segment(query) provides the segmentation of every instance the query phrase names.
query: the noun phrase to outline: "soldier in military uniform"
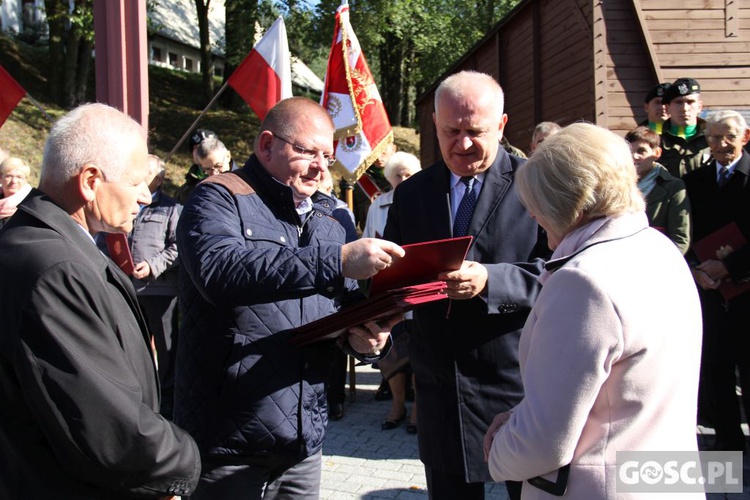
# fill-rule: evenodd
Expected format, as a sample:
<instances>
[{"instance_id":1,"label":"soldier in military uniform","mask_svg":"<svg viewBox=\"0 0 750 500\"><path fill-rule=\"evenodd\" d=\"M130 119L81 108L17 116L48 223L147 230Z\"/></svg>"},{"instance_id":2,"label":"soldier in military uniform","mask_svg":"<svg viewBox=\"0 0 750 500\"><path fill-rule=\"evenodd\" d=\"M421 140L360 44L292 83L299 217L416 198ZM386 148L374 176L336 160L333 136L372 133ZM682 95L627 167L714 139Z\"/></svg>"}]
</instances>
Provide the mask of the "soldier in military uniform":
<instances>
[{"instance_id":1,"label":"soldier in military uniform","mask_svg":"<svg viewBox=\"0 0 750 500\"><path fill-rule=\"evenodd\" d=\"M702 107L699 82L690 78L679 78L663 94L662 101L667 107L670 117L663 125L662 138L662 154L660 162L674 177L682 177L687 173L700 167L710 156L710 152L704 132L705 121L699 117Z\"/></svg>"},{"instance_id":2,"label":"soldier in military uniform","mask_svg":"<svg viewBox=\"0 0 750 500\"><path fill-rule=\"evenodd\" d=\"M641 126L646 126L661 136L663 130L663 123L669 119L669 113L665 104L662 99L665 91L672 85L669 83L660 83L652 88L646 95L644 101L644 110L648 117L638 125Z\"/></svg>"}]
</instances>

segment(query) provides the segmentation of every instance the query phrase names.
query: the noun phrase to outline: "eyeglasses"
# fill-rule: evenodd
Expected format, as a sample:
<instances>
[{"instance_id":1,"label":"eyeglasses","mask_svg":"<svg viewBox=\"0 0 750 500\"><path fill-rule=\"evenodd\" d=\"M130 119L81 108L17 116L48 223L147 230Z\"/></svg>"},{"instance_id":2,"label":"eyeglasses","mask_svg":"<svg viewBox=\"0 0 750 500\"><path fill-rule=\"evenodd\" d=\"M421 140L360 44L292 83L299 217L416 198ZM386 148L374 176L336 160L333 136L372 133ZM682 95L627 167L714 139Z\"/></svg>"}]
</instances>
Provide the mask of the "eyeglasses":
<instances>
[{"instance_id":1,"label":"eyeglasses","mask_svg":"<svg viewBox=\"0 0 750 500\"><path fill-rule=\"evenodd\" d=\"M733 134L728 134L724 135L711 135L707 136L707 139L712 142L719 142L723 141L727 143L733 143L737 140L738 136Z\"/></svg>"},{"instance_id":2,"label":"eyeglasses","mask_svg":"<svg viewBox=\"0 0 750 500\"><path fill-rule=\"evenodd\" d=\"M201 167L203 174L208 175L212 173L221 173L228 164L228 160L230 159L230 153L231 152L227 151L222 161L214 165L207 167Z\"/></svg>"},{"instance_id":3,"label":"eyeglasses","mask_svg":"<svg viewBox=\"0 0 750 500\"><path fill-rule=\"evenodd\" d=\"M25 175L7 174L6 174L2 177L6 180L10 180L9 181L14 179L19 181L23 181L27 179Z\"/></svg>"},{"instance_id":4,"label":"eyeglasses","mask_svg":"<svg viewBox=\"0 0 750 500\"><path fill-rule=\"evenodd\" d=\"M321 151L313 150L305 148L294 143L288 140L281 136L274 133L273 136L288 144L292 146L293 150L299 154L310 160L315 160L321 155L324 157L327 167L331 167L336 163L336 158L328 155Z\"/></svg>"}]
</instances>

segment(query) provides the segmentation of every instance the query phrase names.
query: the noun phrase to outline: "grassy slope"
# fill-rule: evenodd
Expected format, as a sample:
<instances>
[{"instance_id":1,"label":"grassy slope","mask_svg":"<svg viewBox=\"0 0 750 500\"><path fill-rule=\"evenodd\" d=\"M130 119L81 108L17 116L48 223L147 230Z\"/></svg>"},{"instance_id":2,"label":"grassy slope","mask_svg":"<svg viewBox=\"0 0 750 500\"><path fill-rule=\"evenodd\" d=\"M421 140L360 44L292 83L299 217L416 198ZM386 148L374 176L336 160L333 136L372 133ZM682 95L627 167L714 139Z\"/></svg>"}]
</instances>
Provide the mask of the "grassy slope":
<instances>
[{"instance_id":1,"label":"grassy slope","mask_svg":"<svg viewBox=\"0 0 750 500\"><path fill-rule=\"evenodd\" d=\"M200 74L190 74L149 66L150 115L149 120L149 139L151 152L164 158L203 110L200 87ZM0 129L0 145L14 156L24 158L32 168L31 184L37 186L42 157L43 145L51 124L28 99L23 99ZM0 35L0 63L45 109L53 118L57 118L65 112L49 102L46 79L43 73L47 58L45 50L30 47ZM252 150L252 143L259 126L258 118L247 107L243 112L237 113L214 106L201 120L197 126L214 130L231 151L237 162L242 165ZM183 177L191 162L187 153L187 147L184 143L172 157L167 167L167 180L166 191L171 192L182 183ZM418 154L418 137L414 129L395 127L394 132L396 142L400 150Z\"/></svg>"}]
</instances>

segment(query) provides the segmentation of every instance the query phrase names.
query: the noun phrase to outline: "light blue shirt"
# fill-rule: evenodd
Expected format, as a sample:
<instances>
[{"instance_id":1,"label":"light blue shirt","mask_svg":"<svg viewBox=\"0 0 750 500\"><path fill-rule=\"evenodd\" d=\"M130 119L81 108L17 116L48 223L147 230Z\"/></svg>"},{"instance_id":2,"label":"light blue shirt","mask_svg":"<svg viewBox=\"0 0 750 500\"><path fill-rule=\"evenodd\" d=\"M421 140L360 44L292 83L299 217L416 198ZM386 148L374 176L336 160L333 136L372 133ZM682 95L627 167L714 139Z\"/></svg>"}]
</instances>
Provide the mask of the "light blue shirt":
<instances>
[{"instance_id":1,"label":"light blue shirt","mask_svg":"<svg viewBox=\"0 0 750 500\"><path fill-rule=\"evenodd\" d=\"M717 182L720 182L721 176L721 170L725 167L716 160L716 176ZM726 167L729 171L729 175L731 176L738 163L741 158L741 156L736 159L731 164Z\"/></svg>"},{"instance_id":2,"label":"light blue shirt","mask_svg":"<svg viewBox=\"0 0 750 500\"><path fill-rule=\"evenodd\" d=\"M461 181L461 177L451 172L451 188L450 192L451 210L451 221L455 220L456 213L459 205L465 193L467 185ZM486 173L485 171L476 175L473 188L476 196L478 200Z\"/></svg>"}]
</instances>

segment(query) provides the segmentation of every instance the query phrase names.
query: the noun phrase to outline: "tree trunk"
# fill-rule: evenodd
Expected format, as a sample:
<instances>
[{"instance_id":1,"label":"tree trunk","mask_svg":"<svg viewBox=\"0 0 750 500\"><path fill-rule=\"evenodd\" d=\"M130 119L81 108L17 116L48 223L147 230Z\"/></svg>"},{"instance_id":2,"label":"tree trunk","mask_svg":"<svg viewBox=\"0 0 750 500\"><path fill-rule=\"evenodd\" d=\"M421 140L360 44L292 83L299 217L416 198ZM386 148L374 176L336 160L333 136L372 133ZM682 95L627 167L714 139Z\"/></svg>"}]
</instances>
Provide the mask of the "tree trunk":
<instances>
[{"instance_id":1,"label":"tree trunk","mask_svg":"<svg viewBox=\"0 0 750 500\"><path fill-rule=\"evenodd\" d=\"M78 70L76 75L75 92L76 103L79 104L90 100L87 98L89 78L90 76L91 67L93 44L89 41L85 39L81 41L79 48L79 55Z\"/></svg>"},{"instance_id":2,"label":"tree trunk","mask_svg":"<svg viewBox=\"0 0 750 500\"><path fill-rule=\"evenodd\" d=\"M211 0L195 0L200 36L201 69L202 77L202 82L205 104L208 104L213 97L213 64L211 51L208 13Z\"/></svg>"},{"instance_id":3,"label":"tree trunk","mask_svg":"<svg viewBox=\"0 0 750 500\"><path fill-rule=\"evenodd\" d=\"M65 0L45 0L46 15L49 28L49 55L48 78L49 94L52 101L59 105L63 105L63 87L65 56L65 38L66 32L65 28L67 20L67 6L68 2Z\"/></svg>"},{"instance_id":4,"label":"tree trunk","mask_svg":"<svg viewBox=\"0 0 750 500\"><path fill-rule=\"evenodd\" d=\"M226 31L225 35L226 41L226 54L224 76L224 83L249 53L254 45L255 24L257 19L258 4L257 0L231 0L226 3L225 21ZM224 106L237 110L243 106L244 102L235 91L228 91L223 94L221 99Z\"/></svg>"},{"instance_id":5,"label":"tree trunk","mask_svg":"<svg viewBox=\"0 0 750 500\"><path fill-rule=\"evenodd\" d=\"M380 57L380 75L381 75L379 88L387 114L392 125L401 125L402 84L403 48L403 40L399 38L393 33L385 33L383 36L383 42L380 47L379 53Z\"/></svg>"},{"instance_id":6,"label":"tree trunk","mask_svg":"<svg viewBox=\"0 0 750 500\"><path fill-rule=\"evenodd\" d=\"M57 104L66 108L71 108L87 100L86 91L89 77L91 54L93 47L93 9L92 0L74 0L73 9L70 13L68 0L45 0L45 5L50 34L49 50L50 60L48 71L48 79L51 99Z\"/></svg>"},{"instance_id":7,"label":"tree trunk","mask_svg":"<svg viewBox=\"0 0 750 500\"><path fill-rule=\"evenodd\" d=\"M401 109L400 126L411 127L413 123L413 119L411 112L414 106L412 103L412 89L414 85L413 78L413 72L415 53L415 45L413 40L409 39L405 41L403 61L403 80L401 96Z\"/></svg>"},{"instance_id":8,"label":"tree trunk","mask_svg":"<svg viewBox=\"0 0 750 500\"><path fill-rule=\"evenodd\" d=\"M65 108L71 108L75 106L76 102L76 82L78 67L78 57L80 42L80 33L75 29L72 26L67 35L67 42L65 45L65 51L64 74L62 96L62 103Z\"/></svg>"}]
</instances>

